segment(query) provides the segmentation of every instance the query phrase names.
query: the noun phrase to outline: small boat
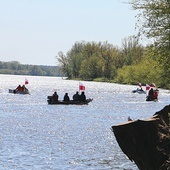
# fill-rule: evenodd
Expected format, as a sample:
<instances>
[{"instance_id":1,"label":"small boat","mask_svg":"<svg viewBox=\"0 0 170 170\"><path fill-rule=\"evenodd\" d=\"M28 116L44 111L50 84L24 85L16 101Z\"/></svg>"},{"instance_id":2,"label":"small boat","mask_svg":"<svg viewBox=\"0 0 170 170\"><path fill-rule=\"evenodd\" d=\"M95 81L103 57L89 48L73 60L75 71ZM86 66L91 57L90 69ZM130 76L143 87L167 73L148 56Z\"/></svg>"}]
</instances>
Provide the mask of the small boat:
<instances>
[{"instance_id":1,"label":"small boat","mask_svg":"<svg viewBox=\"0 0 170 170\"><path fill-rule=\"evenodd\" d=\"M151 94L150 93L146 96L146 101L158 101L158 93L159 93L159 90L158 89L155 89L155 90L152 89L153 92L152 92ZM153 93L153 94L152 93Z\"/></svg>"},{"instance_id":2,"label":"small boat","mask_svg":"<svg viewBox=\"0 0 170 170\"><path fill-rule=\"evenodd\" d=\"M158 99L156 98L154 98L148 95L146 98L146 101L158 101Z\"/></svg>"},{"instance_id":3,"label":"small boat","mask_svg":"<svg viewBox=\"0 0 170 170\"><path fill-rule=\"evenodd\" d=\"M138 89L137 87L137 89L132 91L132 93L133 93L146 94L146 92L142 89Z\"/></svg>"},{"instance_id":4,"label":"small boat","mask_svg":"<svg viewBox=\"0 0 170 170\"><path fill-rule=\"evenodd\" d=\"M30 94L29 90L21 91L19 91L15 89L13 90L14 89L9 89L9 93L18 94Z\"/></svg>"},{"instance_id":5,"label":"small boat","mask_svg":"<svg viewBox=\"0 0 170 170\"><path fill-rule=\"evenodd\" d=\"M54 101L52 96L49 96L47 97L48 101L47 99L48 104L53 105L53 104L56 105L86 105L92 101L94 99L89 99L91 98L87 99L85 100L87 101L76 101L72 100L68 101L58 100L59 101Z\"/></svg>"}]
</instances>

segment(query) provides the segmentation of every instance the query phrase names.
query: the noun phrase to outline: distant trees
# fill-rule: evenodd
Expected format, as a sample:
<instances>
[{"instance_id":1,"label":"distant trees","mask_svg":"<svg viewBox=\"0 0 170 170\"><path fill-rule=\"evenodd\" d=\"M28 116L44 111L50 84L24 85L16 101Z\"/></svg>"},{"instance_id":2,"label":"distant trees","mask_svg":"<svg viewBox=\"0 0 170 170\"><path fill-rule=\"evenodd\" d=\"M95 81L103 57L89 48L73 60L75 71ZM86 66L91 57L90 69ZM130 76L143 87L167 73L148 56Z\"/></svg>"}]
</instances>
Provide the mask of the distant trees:
<instances>
[{"instance_id":1,"label":"distant trees","mask_svg":"<svg viewBox=\"0 0 170 170\"><path fill-rule=\"evenodd\" d=\"M126 38L122 43L123 43L123 47L124 48L120 49L107 42L98 42L100 43L92 42L76 42L72 47L70 51L65 55L60 51L56 57L64 74L68 77L71 78L80 78L86 80L93 80L97 78L102 78L106 80L112 80L116 77L118 68L122 68L125 65L131 65L137 63L142 60L141 59L143 54L144 48L143 46L139 44L138 39L137 40L134 36Z\"/></svg>"},{"instance_id":2,"label":"distant trees","mask_svg":"<svg viewBox=\"0 0 170 170\"><path fill-rule=\"evenodd\" d=\"M0 74L8 74L21 75L25 75L42 76L63 76L63 74L61 72L59 67L57 66L49 66L33 65L25 65L21 64L17 61L5 62L0 61Z\"/></svg>"},{"instance_id":3,"label":"distant trees","mask_svg":"<svg viewBox=\"0 0 170 170\"><path fill-rule=\"evenodd\" d=\"M70 51L65 55L63 59L67 62L66 66L67 70L63 70L66 75L70 78L80 78L86 80L101 80L113 82L134 84L138 82L147 83L155 82L158 86L170 89L170 22L170 0L127 0L132 6L134 10L139 10L139 14L136 16L138 20L137 25L139 29L139 33L138 36L132 36L125 38L122 42L122 47L120 48L114 46L106 42L102 43L88 42L79 42L75 43ZM141 35L151 39L153 43L148 45L145 47L139 44L139 38ZM64 69L63 61L60 56L57 56L58 61Z\"/></svg>"},{"instance_id":4,"label":"distant trees","mask_svg":"<svg viewBox=\"0 0 170 170\"><path fill-rule=\"evenodd\" d=\"M162 75L166 75L164 68L160 63L159 60L155 59L155 51L152 45L148 45L146 48L139 43L139 39L134 36L130 36L122 40L122 47L120 48L116 47L111 44L107 42L101 42L97 43L93 42L76 42L68 52L65 56L63 52L59 52L56 57L62 71L68 78L73 79L79 78L80 79L86 80L105 81L129 84L136 84L140 82L148 84L148 83L155 82L159 86L163 87L170 88L168 83L169 79L168 77L162 77Z\"/></svg>"}]
</instances>

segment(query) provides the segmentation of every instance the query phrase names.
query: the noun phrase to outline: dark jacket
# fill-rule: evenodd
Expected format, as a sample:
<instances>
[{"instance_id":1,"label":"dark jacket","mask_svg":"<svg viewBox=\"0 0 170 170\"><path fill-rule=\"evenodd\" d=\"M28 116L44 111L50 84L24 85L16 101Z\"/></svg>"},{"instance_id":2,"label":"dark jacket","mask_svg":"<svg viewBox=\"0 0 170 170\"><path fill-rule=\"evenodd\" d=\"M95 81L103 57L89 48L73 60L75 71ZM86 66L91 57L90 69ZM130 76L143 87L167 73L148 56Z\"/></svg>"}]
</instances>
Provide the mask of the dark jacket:
<instances>
[{"instance_id":1,"label":"dark jacket","mask_svg":"<svg viewBox=\"0 0 170 170\"><path fill-rule=\"evenodd\" d=\"M86 101L86 97L83 91L80 96L80 101Z\"/></svg>"},{"instance_id":2,"label":"dark jacket","mask_svg":"<svg viewBox=\"0 0 170 170\"><path fill-rule=\"evenodd\" d=\"M67 92L66 94L65 92L64 99L62 100L66 101L70 101L70 99Z\"/></svg>"},{"instance_id":3,"label":"dark jacket","mask_svg":"<svg viewBox=\"0 0 170 170\"><path fill-rule=\"evenodd\" d=\"M77 91L76 94L73 95L73 100L75 101L79 101L80 100L80 96Z\"/></svg>"}]
</instances>

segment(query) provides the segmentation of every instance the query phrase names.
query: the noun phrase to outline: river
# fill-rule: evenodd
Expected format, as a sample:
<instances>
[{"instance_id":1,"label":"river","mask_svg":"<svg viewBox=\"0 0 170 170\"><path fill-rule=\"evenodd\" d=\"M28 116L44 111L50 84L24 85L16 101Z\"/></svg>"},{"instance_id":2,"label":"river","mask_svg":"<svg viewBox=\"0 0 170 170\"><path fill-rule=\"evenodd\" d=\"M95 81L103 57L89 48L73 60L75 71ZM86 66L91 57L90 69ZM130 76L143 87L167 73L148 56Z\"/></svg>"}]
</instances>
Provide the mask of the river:
<instances>
[{"instance_id":1,"label":"river","mask_svg":"<svg viewBox=\"0 0 170 170\"><path fill-rule=\"evenodd\" d=\"M145 119L150 117L156 112L160 110L165 106L170 104L170 95L169 90L159 89L159 102L145 102L146 95L132 93L131 91L137 88L137 86L129 85L123 85L111 83L80 81L86 88L85 93L87 98L93 98L93 101L87 105L47 105L47 96L52 95L54 91L58 91L59 99L63 99L64 94L67 92L71 99L75 92L79 90L79 81L67 80L56 77L48 77L5 75L0 75L0 159L0 169L5 170L71 170L69 169L81 170L138 170L137 166L127 158L120 148L111 129L111 126L126 122L129 116L133 119ZM19 84L23 85L26 78L30 83L26 86L30 91L31 95L24 95L8 93L8 89L15 89Z\"/></svg>"}]
</instances>

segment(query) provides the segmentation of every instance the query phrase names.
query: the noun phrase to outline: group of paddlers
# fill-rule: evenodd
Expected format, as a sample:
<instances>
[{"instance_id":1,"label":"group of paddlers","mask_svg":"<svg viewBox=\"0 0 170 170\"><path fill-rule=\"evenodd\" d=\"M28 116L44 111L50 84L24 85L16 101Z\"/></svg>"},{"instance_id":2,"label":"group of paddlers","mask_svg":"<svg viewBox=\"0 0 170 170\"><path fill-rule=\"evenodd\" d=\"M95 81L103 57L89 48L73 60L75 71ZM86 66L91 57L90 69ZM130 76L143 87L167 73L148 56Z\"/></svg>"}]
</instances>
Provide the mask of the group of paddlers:
<instances>
[{"instance_id":1,"label":"group of paddlers","mask_svg":"<svg viewBox=\"0 0 170 170\"><path fill-rule=\"evenodd\" d=\"M85 93L83 90L80 95L78 91L73 95L73 101L81 101L82 102L86 101L86 98ZM56 103L58 101L59 97L56 91L55 91L53 95L52 94L52 98ZM65 93L64 98L63 96L63 101L70 101L70 98L68 94L69 93Z\"/></svg>"},{"instance_id":2,"label":"group of paddlers","mask_svg":"<svg viewBox=\"0 0 170 170\"><path fill-rule=\"evenodd\" d=\"M24 86L26 85L20 86L22 85L18 85L18 87L14 90L17 92L25 92L29 90Z\"/></svg>"},{"instance_id":3,"label":"group of paddlers","mask_svg":"<svg viewBox=\"0 0 170 170\"><path fill-rule=\"evenodd\" d=\"M158 100L158 98L159 90L153 86L150 86L150 87L146 100L149 101Z\"/></svg>"},{"instance_id":4,"label":"group of paddlers","mask_svg":"<svg viewBox=\"0 0 170 170\"><path fill-rule=\"evenodd\" d=\"M158 100L158 97L159 91L156 87L155 83L153 83L150 85L147 84L146 87L146 92L142 89L142 84L140 83L139 82L138 87L137 89L132 91L134 94L136 92L141 93L145 93L147 94L146 99L146 101L149 101Z\"/></svg>"}]
</instances>

